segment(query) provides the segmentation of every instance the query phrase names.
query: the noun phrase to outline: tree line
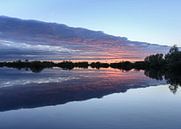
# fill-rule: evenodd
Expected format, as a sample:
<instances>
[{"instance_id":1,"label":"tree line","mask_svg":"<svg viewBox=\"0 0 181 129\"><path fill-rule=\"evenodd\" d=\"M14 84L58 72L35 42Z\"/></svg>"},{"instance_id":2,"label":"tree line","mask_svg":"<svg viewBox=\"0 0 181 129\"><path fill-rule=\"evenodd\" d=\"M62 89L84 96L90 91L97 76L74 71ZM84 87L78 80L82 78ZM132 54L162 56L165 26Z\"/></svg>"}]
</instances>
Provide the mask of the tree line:
<instances>
[{"instance_id":1,"label":"tree line","mask_svg":"<svg viewBox=\"0 0 181 129\"><path fill-rule=\"evenodd\" d=\"M131 62L129 61L124 61L116 63L108 63L94 62L90 63L86 62L79 62L65 61L58 63L51 62L47 61L27 61L29 60L21 61L21 60L10 62L0 62L0 67L8 67L22 69L22 68L29 69L30 69L35 72L37 71L38 72L44 69L45 68L59 67L65 69L72 69L76 67L81 68L88 68L90 67L99 69L102 68L110 68L108 67L115 68L125 70L137 69L138 70L153 70L166 71L164 70L171 71L181 73L181 51L179 51L178 47L174 45L169 51L167 54L157 54L151 55L145 58L144 61Z\"/></svg>"}]
</instances>

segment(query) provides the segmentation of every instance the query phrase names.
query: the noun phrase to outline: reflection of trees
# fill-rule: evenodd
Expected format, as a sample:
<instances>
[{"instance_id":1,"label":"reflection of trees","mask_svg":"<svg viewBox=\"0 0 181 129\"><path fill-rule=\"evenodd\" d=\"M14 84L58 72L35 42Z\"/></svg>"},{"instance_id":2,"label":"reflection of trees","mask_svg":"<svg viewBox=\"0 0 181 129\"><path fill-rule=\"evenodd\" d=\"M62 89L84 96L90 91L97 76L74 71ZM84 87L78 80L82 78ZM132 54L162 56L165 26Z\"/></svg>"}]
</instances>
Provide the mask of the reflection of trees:
<instances>
[{"instance_id":1,"label":"reflection of trees","mask_svg":"<svg viewBox=\"0 0 181 129\"><path fill-rule=\"evenodd\" d=\"M170 90L171 91L175 94L180 86L181 86L181 75L179 74L177 74L173 72L167 72L165 75L165 79L166 79L168 84L170 84L169 88Z\"/></svg>"},{"instance_id":2,"label":"reflection of trees","mask_svg":"<svg viewBox=\"0 0 181 129\"><path fill-rule=\"evenodd\" d=\"M37 73L41 72L44 68L42 67L31 67L30 70L35 73Z\"/></svg>"},{"instance_id":3,"label":"reflection of trees","mask_svg":"<svg viewBox=\"0 0 181 129\"><path fill-rule=\"evenodd\" d=\"M168 84L170 84L169 88L171 92L175 94L180 86L181 86L181 74L176 73L172 71L172 72L160 70L145 70L145 75L149 77L157 80L161 80L165 79Z\"/></svg>"},{"instance_id":4,"label":"reflection of trees","mask_svg":"<svg viewBox=\"0 0 181 129\"><path fill-rule=\"evenodd\" d=\"M177 85L170 85L169 88L170 90L174 95L177 91L179 86Z\"/></svg>"},{"instance_id":5,"label":"reflection of trees","mask_svg":"<svg viewBox=\"0 0 181 129\"><path fill-rule=\"evenodd\" d=\"M149 77L157 80L163 80L163 74L165 74L161 71L157 70L145 70L145 73L144 74Z\"/></svg>"}]
</instances>

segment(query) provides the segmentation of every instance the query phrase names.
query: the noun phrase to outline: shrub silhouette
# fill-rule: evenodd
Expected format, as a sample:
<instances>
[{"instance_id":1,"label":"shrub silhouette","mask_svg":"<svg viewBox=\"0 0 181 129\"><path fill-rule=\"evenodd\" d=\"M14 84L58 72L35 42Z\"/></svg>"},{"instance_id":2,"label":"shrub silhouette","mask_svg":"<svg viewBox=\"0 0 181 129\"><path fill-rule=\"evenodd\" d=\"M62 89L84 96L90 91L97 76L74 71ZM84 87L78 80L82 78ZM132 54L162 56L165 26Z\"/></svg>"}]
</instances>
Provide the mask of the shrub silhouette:
<instances>
[{"instance_id":1,"label":"shrub silhouette","mask_svg":"<svg viewBox=\"0 0 181 129\"><path fill-rule=\"evenodd\" d=\"M170 50L168 54L165 55L165 60L167 65L167 69L172 71L181 73L181 51L179 51L179 50L176 46L175 44Z\"/></svg>"},{"instance_id":2,"label":"shrub silhouette","mask_svg":"<svg viewBox=\"0 0 181 129\"><path fill-rule=\"evenodd\" d=\"M134 68L134 64L132 62L126 61L124 62L116 63L112 63L109 65L113 68L116 68L126 70L130 70Z\"/></svg>"},{"instance_id":3,"label":"shrub silhouette","mask_svg":"<svg viewBox=\"0 0 181 129\"><path fill-rule=\"evenodd\" d=\"M145 58L144 60L146 67L146 68L159 69L163 67L164 67L165 63L164 56L163 54L154 54L156 55L151 55Z\"/></svg>"},{"instance_id":4,"label":"shrub silhouette","mask_svg":"<svg viewBox=\"0 0 181 129\"><path fill-rule=\"evenodd\" d=\"M74 62L74 67L83 68L88 68L89 67L89 63L87 62L76 62L75 64Z\"/></svg>"},{"instance_id":5,"label":"shrub silhouette","mask_svg":"<svg viewBox=\"0 0 181 129\"><path fill-rule=\"evenodd\" d=\"M74 66L73 62L69 61L64 61L55 65L64 69L69 69L70 70L74 68Z\"/></svg>"},{"instance_id":6,"label":"shrub silhouette","mask_svg":"<svg viewBox=\"0 0 181 129\"><path fill-rule=\"evenodd\" d=\"M99 68L108 68L109 66L109 64L107 63L94 62L89 65L93 68L101 69Z\"/></svg>"}]
</instances>

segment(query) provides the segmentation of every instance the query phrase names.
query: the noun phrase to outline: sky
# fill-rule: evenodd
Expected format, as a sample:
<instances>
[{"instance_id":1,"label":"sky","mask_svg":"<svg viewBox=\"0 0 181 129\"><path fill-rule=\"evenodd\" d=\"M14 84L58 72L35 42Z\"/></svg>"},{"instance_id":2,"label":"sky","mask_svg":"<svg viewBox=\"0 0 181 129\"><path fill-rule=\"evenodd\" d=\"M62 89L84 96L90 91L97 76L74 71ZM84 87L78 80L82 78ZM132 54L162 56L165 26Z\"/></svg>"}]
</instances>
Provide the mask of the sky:
<instances>
[{"instance_id":1,"label":"sky","mask_svg":"<svg viewBox=\"0 0 181 129\"><path fill-rule=\"evenodd\" d=\"M81 27L93 30L100 30L106 33L117 36L126 37L130 40L135 41L142 41L146 42L159 44L170 45L176 44L181 47L181 15L180 17L181 9L181 0L0 0L0 15L20 18L25 19L32 19L50 22L62 23L73 27Z\"/></svg>"}]
</instances>

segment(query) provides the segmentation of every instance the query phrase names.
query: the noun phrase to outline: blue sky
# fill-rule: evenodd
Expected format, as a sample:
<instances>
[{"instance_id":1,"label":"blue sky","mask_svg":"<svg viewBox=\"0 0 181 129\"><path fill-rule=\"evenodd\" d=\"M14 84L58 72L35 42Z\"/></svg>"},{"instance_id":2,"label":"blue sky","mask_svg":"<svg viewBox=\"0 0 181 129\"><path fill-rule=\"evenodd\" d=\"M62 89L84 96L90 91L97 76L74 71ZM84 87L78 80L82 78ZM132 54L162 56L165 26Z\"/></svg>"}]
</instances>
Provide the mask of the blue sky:
<instances>
[{"instance_id":1,"label":"blue sky","mask_svg":"<svg viewBox=\"0 0 181 129\"><path fill-rule=\"evenodd\" d=\"M114 35L128 37L129 40L140 41L144 41L152 43L164 44L171 45L176 44L181 46L181 15L180 17L181 9L181 0L0 0L0 15L3 15L15 17L27 19L34 19L46 21L66 24L70 26L77 27L82 27L95 30L100 30L106 33Z\"/></svg>"}]
</instances>

